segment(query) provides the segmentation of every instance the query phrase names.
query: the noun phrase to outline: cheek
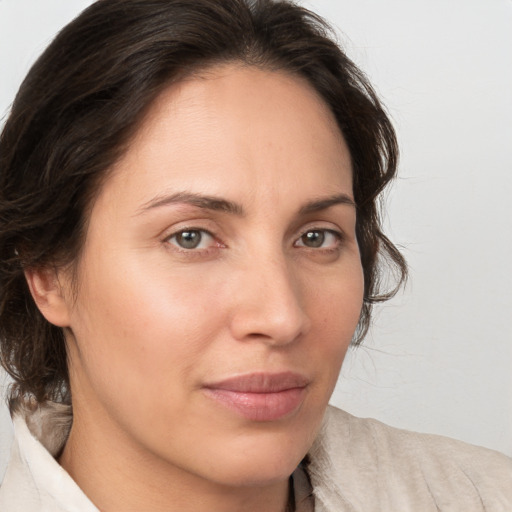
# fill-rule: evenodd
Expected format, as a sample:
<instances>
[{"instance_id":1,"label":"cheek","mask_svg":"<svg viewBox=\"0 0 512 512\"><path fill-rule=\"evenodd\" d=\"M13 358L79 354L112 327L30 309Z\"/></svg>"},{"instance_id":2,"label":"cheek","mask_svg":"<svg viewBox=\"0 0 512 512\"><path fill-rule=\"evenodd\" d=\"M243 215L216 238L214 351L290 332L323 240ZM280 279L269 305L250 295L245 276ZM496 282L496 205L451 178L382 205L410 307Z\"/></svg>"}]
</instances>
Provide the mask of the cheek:
<instances>
[{"instance_id":1,"label":"cheek","mask_svg":"<svg viewBox=\"0 0 512 512\"><path fill-rule=\"evenodd\" d=\"M116 258L116 266L102 260L91 266L84 275L84 284L74 312L73 330L77 340L82 365L93 385L106 394L110 388L113 394L150 393L169 388L177 376L193 379L194 375L192 370L207 349L222 323L222 316L212 296L211 286L203 280L176 272L170 273L164 265L141 264L136 258L123 262Z\"/></svg>"},{"instance_id":2,"label":"cheek","mask_svg":"<svg viewBox=\"0 0 512 512\"><path fill-rule=\"evenodd\" d=\"M308 289L308 303L314 331L309 342L312 348L313 357L318 357L323 359L322 365L334 387L342 363L360 318L364 292L364 282L362 270L358 260L354 260L353 264L349 266L341 273L323 281L320 286L314 287L311 283Z\"/></svg>"},{"instance_id":3,"label":"cheek","mask_svg":"<svg viewBox=\"0 0 512 512\"><path fill-rule=\"evenodd\" d=\"M322 279L318 279L314 276L309 278L303 286L308 307L315 322L329 334L328 339L337 338L342 341L351 338L357 325L360 315L363 302L364 288L364 278L359 259L354 257L350 263L345 266L338 272L334 272Z\"/></svg>"}]
</instances>

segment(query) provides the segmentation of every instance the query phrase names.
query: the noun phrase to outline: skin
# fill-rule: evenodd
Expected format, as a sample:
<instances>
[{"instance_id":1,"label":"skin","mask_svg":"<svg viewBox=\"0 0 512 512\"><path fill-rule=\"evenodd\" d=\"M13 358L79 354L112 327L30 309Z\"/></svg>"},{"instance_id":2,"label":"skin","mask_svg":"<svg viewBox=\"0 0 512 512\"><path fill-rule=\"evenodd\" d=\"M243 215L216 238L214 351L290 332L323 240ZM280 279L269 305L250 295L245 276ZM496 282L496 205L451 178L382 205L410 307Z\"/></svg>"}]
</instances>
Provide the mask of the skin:
<instances>
[{"instance_id":1,"label":"skin","mask_svg":"<svg viewBox=\"0 0 512 512\"><path fill-rule=\"evenodd\" d=\"M26 274L34 297L46 319L66 329L75 421L60 462L101 511L284 511L286 507L289 476L308 451L318 431L346 351L359 318L363 294L363 278L355 230L356 212L352 203L352 172L349 152L329 109L305 81L285 73L229 64L171 86L156 101L127 151L103 186L93 205L85 244L78 266L78 294L74 298L69 274L38 271ZM296 371L309 379L300 406L275 421L251 421L213 399L203 390L206 383L255 372ZM238 206L220 210L196 199L197 195L219 198ZM183 229L203 238L196 248L183 248ZM316 204L316 211L305 211L306 205L336 196L348 199L331 205ZM309 242L308 236L321 240L319 247Z\"/></svg>"}]
</instances>

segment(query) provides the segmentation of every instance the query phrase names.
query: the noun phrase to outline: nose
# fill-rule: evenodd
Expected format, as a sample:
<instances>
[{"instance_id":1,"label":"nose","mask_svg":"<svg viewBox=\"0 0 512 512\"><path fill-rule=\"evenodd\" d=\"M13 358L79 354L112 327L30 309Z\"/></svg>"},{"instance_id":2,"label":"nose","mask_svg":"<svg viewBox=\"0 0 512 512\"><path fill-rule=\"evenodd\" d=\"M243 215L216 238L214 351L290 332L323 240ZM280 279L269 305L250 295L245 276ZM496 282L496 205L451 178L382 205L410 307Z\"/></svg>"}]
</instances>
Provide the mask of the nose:
<instances>
[{"instance_id":1,"label":"nose","mask_svg":"<svg viewBox=\"0 0 512 512\"><path fill-rule=\"evenodd\" d=\"M285 345L293 342L309 331L311 323L303 304L303 290L299 280L288 266L284 258L280 260L259 259L250 264L237 275L230 326L232 336L236 339L241 340L258 339L269 345Z\"/></svg>"}]
</instances>

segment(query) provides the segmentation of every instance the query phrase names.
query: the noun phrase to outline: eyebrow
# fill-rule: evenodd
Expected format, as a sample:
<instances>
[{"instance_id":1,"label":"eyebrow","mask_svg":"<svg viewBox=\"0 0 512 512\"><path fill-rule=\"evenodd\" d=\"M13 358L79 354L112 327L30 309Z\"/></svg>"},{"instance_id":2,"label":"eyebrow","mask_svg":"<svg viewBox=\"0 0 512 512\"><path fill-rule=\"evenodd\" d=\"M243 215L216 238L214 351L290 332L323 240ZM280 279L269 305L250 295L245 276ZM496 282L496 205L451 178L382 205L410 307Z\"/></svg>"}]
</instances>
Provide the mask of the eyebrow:
<instances>
[{"instance_id":1,"label":"eyebrow","mask_svg":"<svg viewBox=\"0 0 512 512\"><path fill-rule=\"evenodd\" d=\"M325 210L333 206L341 204L347 205L351 206L355 208L356 204L354 200L347 194L338 194L331 196L311 201L302 206L299 212L302 215L313 213Z\"/></svg>"},{"instance_id":2,"label":"eyebrow","mask_svg":"<svg viewBox=\"0 0 512 512\"><path fill-rule=\"evenodd\" d=\"M222 212L232 214L238 216L245 216L244 208L239 204L235 202L213 196L187 192L179 192L174 194L157 196L143 205L137 213L142 214L150 210L175 204L183 203L203 209ZM324 210L336 205L343 204L355 207L356 205L353 199L348 195L343 193L310 201L301 207L299 211L299 215L305 215Z\"/></svg>"},{"instance_id":3,"label":"eyebrow","mask_svg":"<svg viewBox=\"0 0 512 512\"><path fill-rule=\"evenodd\" d=\"M231 214L238 216L245 216L244 208L240 204L227 200L212 196L186 192L179 192L169 195L157 196L142 206L138 213L144 213L150 210L161 207L179 203L183 203L203 209L218 211Z\"/></svg>"}]
</instances>

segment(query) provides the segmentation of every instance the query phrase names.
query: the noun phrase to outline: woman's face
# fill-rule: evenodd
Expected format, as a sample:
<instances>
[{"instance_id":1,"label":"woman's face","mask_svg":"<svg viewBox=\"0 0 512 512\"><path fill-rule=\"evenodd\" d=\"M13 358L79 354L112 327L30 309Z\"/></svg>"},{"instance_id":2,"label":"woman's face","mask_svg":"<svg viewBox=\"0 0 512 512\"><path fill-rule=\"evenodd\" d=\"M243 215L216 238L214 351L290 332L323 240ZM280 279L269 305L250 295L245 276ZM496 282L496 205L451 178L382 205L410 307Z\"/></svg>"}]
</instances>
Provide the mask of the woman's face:
<instances>
[{"instance_id":1,"label":"woman's face","mask_svg":"<svg viewBox=\"0 0 512 512\"><path fill-rule=\"evenodd\" d=\"M67 290L69 363L76 422L97 430L114 453L130 452L202 479L228 485L245 485L286 479L307 452L316 435L350 341L359 318L363 294L363 277L355 232L356 212L353 203L350 155L331 113L310 86L292 75L229 64L170 87L159 97L126 153L100 191L93 207L80 265L77 297Z\"/></svg>"}]
</instances>

